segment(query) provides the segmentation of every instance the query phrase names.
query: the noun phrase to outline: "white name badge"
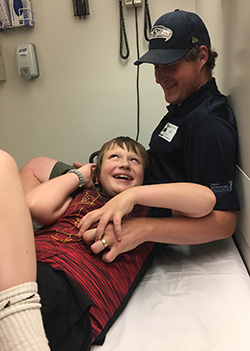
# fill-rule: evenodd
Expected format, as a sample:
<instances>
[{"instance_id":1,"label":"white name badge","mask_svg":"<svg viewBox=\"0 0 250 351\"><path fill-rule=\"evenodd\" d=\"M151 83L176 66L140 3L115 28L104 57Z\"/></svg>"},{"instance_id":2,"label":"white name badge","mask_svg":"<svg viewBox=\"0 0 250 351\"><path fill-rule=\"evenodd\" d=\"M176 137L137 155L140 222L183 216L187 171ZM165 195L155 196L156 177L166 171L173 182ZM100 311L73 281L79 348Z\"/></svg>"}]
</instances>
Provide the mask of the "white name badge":
<instances>
[{"instance_id":1,"label":"white name badge","mask_svg":"<svg viewBox=\"0 0 250 351\"><path fill-rule=\"evenodd\" d=\"M171 142L173 138L177 132L178 128L179 127L170 123L167 123L165 127L162 130L159 135L159 137L161 137L169 142Z\"/></svg>"}]
</instances>

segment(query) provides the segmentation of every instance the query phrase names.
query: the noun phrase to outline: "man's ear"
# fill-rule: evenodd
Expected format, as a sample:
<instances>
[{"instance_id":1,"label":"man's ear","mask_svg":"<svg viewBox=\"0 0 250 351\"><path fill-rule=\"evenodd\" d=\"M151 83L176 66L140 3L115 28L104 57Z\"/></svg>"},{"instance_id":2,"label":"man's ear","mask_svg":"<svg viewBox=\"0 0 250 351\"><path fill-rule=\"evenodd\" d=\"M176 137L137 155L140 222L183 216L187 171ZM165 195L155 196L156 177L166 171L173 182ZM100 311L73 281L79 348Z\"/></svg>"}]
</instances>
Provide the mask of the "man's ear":
<instances>
[{"instance_id":1,"label":"man's ear","mask_svg":"<svg viewBox=\"0 0 250 351\"><path fill-rule=\"evenodd\" d=\"M208 49L205 45L201 45L199 49L200 49L200 51L198 56L203 62L204 60L204 65L208 60L209 56Z\"/></svg>"}]
</instances>

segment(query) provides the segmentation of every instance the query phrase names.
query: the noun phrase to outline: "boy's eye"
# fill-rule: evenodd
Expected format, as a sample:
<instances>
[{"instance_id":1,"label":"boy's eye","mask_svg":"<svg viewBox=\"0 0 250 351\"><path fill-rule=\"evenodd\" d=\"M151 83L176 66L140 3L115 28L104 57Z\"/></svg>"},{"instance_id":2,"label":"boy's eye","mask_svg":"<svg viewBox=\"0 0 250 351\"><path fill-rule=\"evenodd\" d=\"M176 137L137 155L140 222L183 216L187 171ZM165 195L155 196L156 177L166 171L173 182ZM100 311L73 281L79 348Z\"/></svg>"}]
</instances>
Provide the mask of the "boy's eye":
<instances>
[{"instance_id":1,"label":"boy's eye","mask_svg":"<svg viewBox=\"0 0 250 351\"><path fill-rule=\"evenodd\" d=\"M111 154L110 157L110 159L115 158L119 157L118 156L117 154Z\"/></svg>"},{"instance_id":2,"label":"boy's eye","mask_svg":"<svg viewBox=\"0 0 250 351\"><path fill-rule=\"evenodd\" d=\"M141 163L139 159L135 157L134 157L130 159L132 160L130 161L138 163L139 165Z\"/></svg>"}]
</instances>

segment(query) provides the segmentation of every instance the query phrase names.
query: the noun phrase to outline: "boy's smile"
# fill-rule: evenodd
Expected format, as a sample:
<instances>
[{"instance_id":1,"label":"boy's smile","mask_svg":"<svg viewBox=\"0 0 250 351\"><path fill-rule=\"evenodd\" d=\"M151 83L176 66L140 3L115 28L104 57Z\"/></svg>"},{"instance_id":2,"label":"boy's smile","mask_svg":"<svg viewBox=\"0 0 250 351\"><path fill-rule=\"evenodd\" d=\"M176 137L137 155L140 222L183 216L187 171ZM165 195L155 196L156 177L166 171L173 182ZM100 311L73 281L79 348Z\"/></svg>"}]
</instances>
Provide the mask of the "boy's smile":
<instances>
[{"instance_id":1,"label":"boy's smile","mask_svg":"<svg viewBox=\"0 0 250 351\"><path fill-rule=\"evenodd\" d=\"M124 144L124 149L116 145L109 149L105 152L102 163L100 176L100 180L102 191L111 196L114 196L119 193L131 187L142 185L144 176L143 163L142 158L132 150L128 151L128 150Z\"/></svg>"}]
</instances>

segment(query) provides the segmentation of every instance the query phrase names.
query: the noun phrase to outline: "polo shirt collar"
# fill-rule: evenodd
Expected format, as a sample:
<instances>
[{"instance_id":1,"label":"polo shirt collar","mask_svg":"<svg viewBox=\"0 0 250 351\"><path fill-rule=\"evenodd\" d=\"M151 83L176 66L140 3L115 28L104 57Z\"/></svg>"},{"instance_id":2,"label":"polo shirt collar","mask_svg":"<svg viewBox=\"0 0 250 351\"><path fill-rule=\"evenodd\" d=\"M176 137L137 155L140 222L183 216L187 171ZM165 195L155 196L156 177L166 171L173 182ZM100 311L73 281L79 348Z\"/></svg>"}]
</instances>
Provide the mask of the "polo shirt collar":
<instances>
[{"instance_id":1,"label":"polo shirt collar","mask_svg":"<svg viewBox=\"0 0 250 351\"><path fill-rule=\"evenodd\" d=\"M210 80L199 89L195 92L179 106L171 104L167 106L168 111L171 112L174 110L174 113L181 116L188 114L192 110L199 105L212 94L218 92L218 89L216 83L215 78L211 78Z\"/></svg>"}]
</instances>

